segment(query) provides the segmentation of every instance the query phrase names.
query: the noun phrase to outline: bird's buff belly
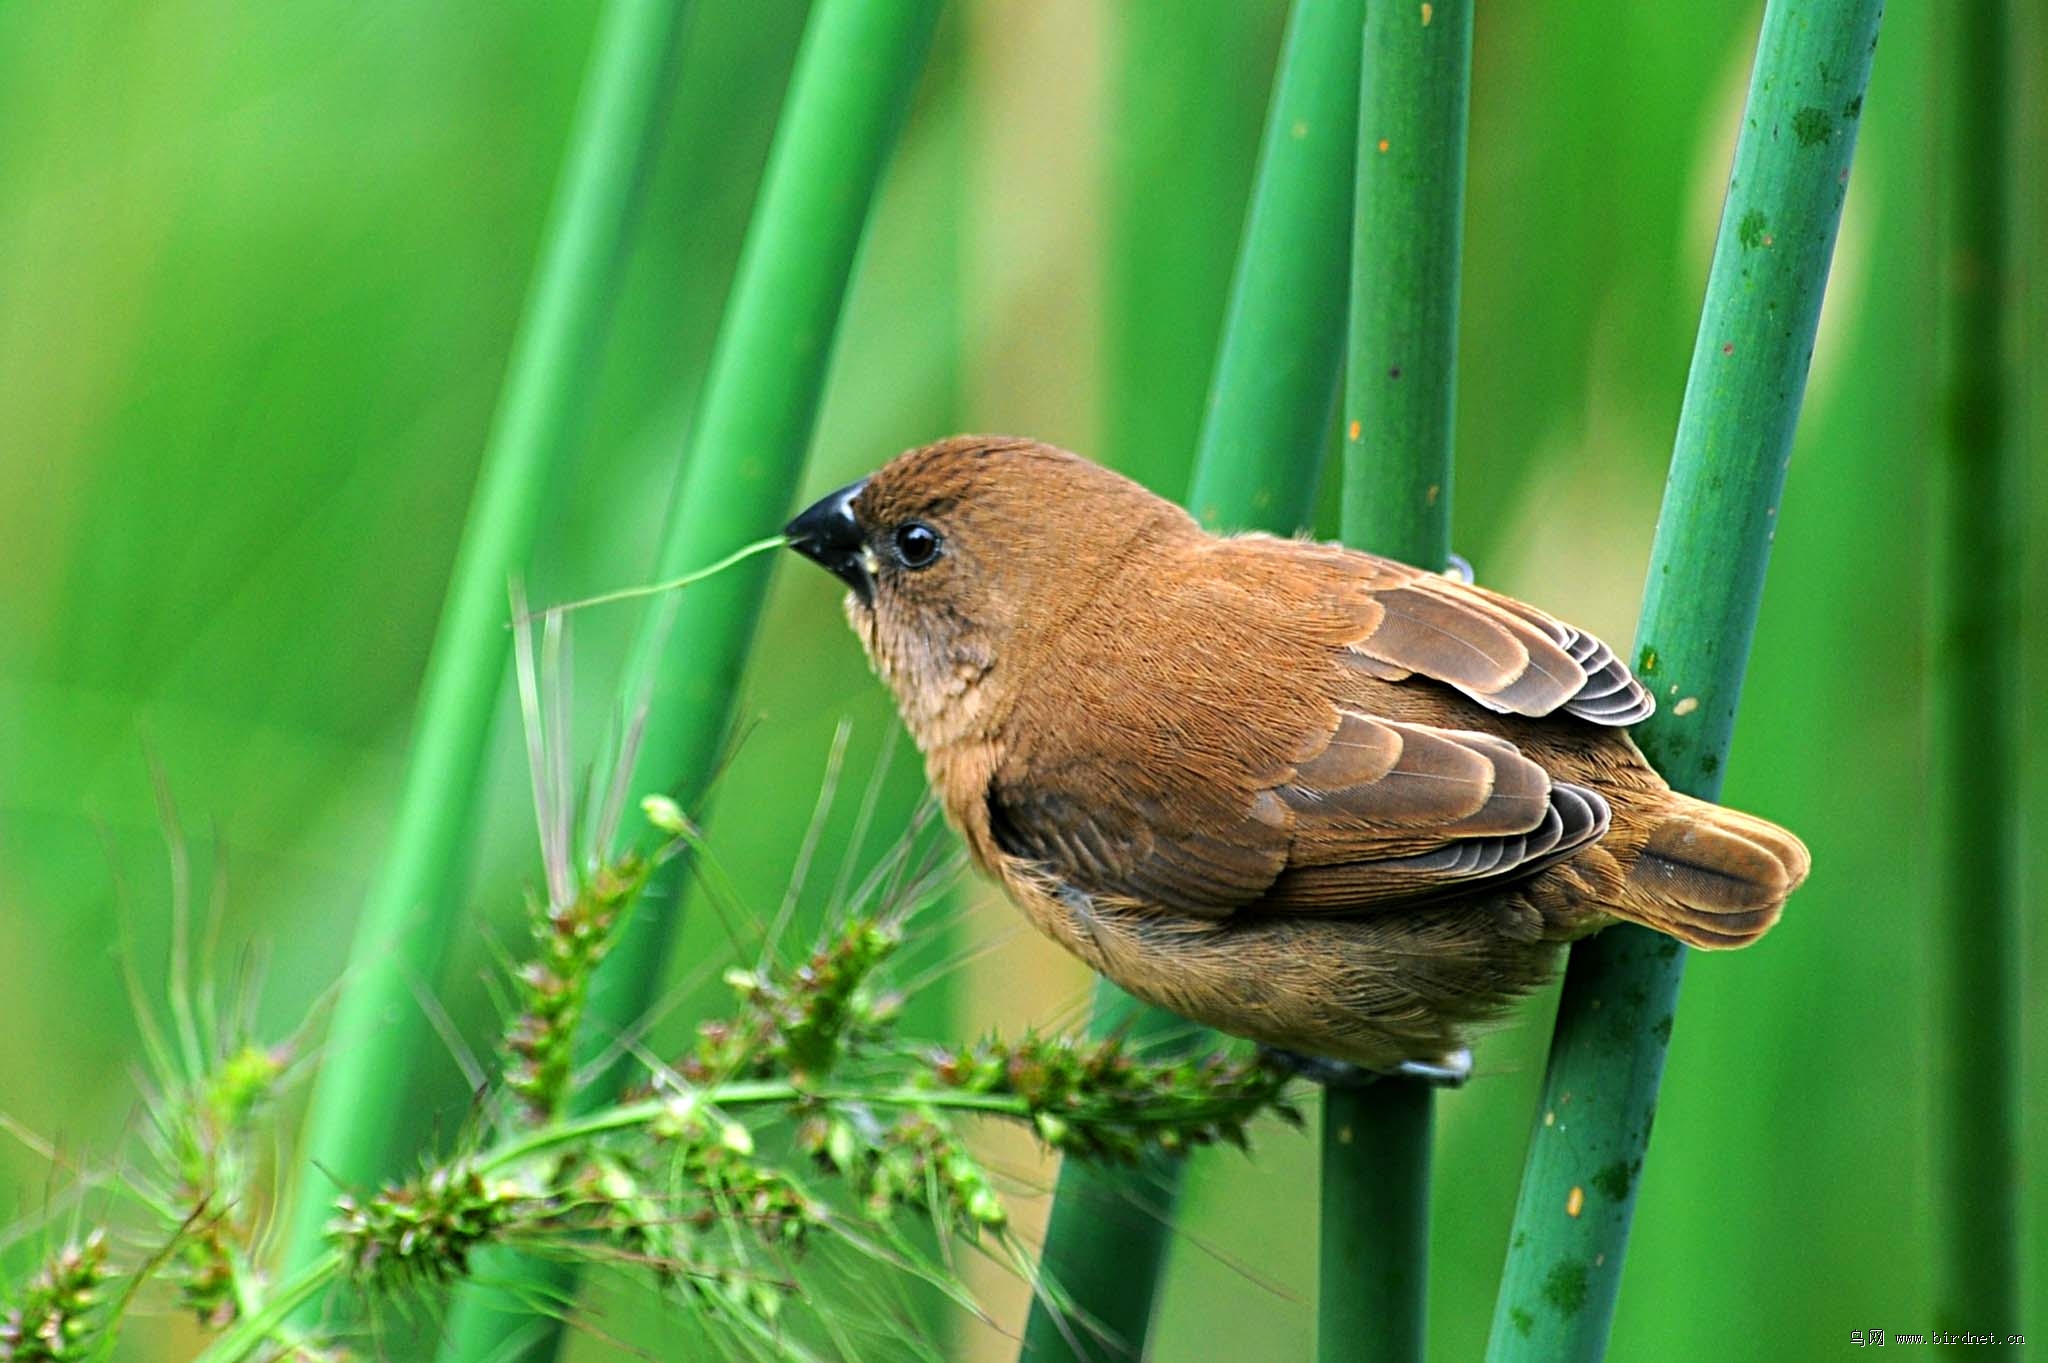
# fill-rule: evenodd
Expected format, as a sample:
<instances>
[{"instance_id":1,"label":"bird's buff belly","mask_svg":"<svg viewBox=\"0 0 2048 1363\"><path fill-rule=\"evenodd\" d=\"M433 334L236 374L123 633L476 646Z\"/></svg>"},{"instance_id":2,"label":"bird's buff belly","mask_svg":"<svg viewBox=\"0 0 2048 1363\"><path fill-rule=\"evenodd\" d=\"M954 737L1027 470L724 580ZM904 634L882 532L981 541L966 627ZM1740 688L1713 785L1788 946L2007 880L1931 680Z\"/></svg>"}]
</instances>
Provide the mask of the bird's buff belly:
<instances>
[{"instance_id":1,"label":"bird's buff belly","mask_svg":"<svg viewBox=\"0 0 2048 1363\"><path fill-rule=\"evenodd\" d=\"M1559 944L1522 939L1501 927L1512 918L1507 905L1476 904L1382 910L1363 917L1262 917L1250 912L1223 921L1117 905L1075 890L1006 876L1013 896L1043 931L1132 995L1196 1022L1267 1045L1386 1069L1408 1060L1436 1061L1461 1045L1471 1024L1484 1021L1552 974Z\"/></svg>"}]
</instances>

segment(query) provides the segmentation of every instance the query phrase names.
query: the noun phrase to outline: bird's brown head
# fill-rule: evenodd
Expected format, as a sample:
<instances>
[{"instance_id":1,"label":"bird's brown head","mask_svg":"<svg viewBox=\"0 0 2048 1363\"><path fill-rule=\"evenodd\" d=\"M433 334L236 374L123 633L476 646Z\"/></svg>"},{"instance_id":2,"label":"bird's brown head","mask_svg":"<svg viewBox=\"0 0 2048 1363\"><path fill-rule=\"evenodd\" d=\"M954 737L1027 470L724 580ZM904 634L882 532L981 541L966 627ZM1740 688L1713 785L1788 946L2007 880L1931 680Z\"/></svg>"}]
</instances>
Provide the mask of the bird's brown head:
<instances>
[{"instance_id":1,"label":"bird's brown head","mask_svg":"<svg viewBox=\"0 0 2048 1363\"><path fill-rule=\"evenodd\" d=\"M1016 437L959 436L904 452L870 477L822 498L787 525L792 547L848 584L847 614L879 674L888 682L914 735L926 750L957 735L1005 684L998 670L1014 675L1034 667L1040 648L1143 546L1195 529L1185 512L1126 478L1060 449Z\"/></svg>"}]
</instances>

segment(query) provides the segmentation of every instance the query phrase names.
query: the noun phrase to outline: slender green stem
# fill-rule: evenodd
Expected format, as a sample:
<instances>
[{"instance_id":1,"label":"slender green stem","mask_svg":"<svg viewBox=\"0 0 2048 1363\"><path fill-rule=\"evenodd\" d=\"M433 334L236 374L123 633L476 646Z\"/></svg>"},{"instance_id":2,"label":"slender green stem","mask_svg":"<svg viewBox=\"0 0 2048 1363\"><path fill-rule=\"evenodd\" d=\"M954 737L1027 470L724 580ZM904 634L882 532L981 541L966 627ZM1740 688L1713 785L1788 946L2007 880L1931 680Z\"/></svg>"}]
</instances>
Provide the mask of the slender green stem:
<instances>
[{"instance_id":1,"label":"slender green stem","mask_svg":"<svg viewBox=\"0 0 2048 1363\"><path fill-rule=\"evenodd\" d=\"M436 978L442 945L461 932L461 879L485 745L501 686L510 637L504 627L506 582L527 560L553 470L567 448L592 382L643 174L659 134L684 8L679 0L612 0L600 29L528 305L516 340L422 688L410 759L389 847L363 911L306 1121L301 1178L286 1240L288 1272L317 1257L335 1188L371 1185L393 1168L392 1131L406 1105L409 1064L437 1044L411 989L416 981Z\"/></svg>"},{"instance_id":2,"label":"slender green stem","mask_svg":"<svg viewBox=\"0 0 2048 1363\"><path fill-rule=\"evenodd\" d=\"M1342 307L1349 256L1350 183L1363 0L1296 0L1283 44L1189 502L1213 528L1294 531L1308 520L1323 450L1322 438L1341 360ZM1103 1335L1141 1352L1167 1256L1183 1162L1156 1158L1132 1170L1105 1170L1069 1163L1062 1170L1040 1270ZM1021 1356L1035 1363L1091 1356L1086 1340L1041 1297L1030 1316ZM1140 1006L1105 982L1097 993L1095 1031L1128 1030L1138 1037L1188 1029L1181 1019Z\"/></svg>"},{"instance_id":3,"label":"slender green stem","mask_svg":"<svg viewBox=\"0 0 2048 1363\"><path fill-rule=\"evenodd\" d=\"M315 1300L339 1277L343 1266L339 1254L326 1249L294 1273L270 1295L258 1311L243 1315L229 1330L210 1344L198 1357L197 1363L236 1363L268 1345L295 1339L287 1322L292 1315Z\"/></svg>"},{"instance_id":4,"label":"slender green stem","mask_svg":"<svg viewBox=\"0 0 2048 1363\"><path fill-rule=\"evenodd\" d=\"M1345 312L1341 302L1348 280L1361 28L1366 23L1363 0L1308 0L1293 11L1265 132L1258 183L1248 216L1187 502L1209 529L1296 532L1310 523L1342 362Z\"/></svg>"},{"instance_id":5,"label":"slender green stem","mask_svg":"<svg viewBox=\"0 0 2048 1363\"><path fill-rule=\"evenodd\" d=\"M1689 377L1639 625L1637 670L1666 707L1636 732L1641 748L1676 789L1712 799L1720 784L1831 258L1881 15L1882 0L1770 0L1765 15ZM1684 959L1683 947L1643 929L1623 925L1573 949L1489 1341L1488 1360L1595 1360L1605 1352Z\"/></svg>"},{"instance_id":6,"label":"slender green stem","mask_svg":"<svg viewBox=\"0 0 2048 1363\"><path fill-rule=\"evenodd\" d=\"M1204 419L1203 403L1223 326L1227 287L1240 244L1241 222L1260 110L1235 91L1213 89L1221 74L1243 69L1253 54L1271 50L1277 24L1273 5L1235 0L1198 0L1194 3L1107 5L1112 66L1104 131L1108 183L1103 187L1107 268L1103 284L1103 451L1121 472L1168 495L1184 489ZM1189 99L1189 88L1204 88L1205 98Z\"/></svg>"},{"instance_id":7,"label":"slender green stem","mask_svg":"<svg viewBox=\"0 0 2048 1363\"><path fill-rule=\"evenodd\" d=\"M1939 573L1933 644L1933 751L1938 891L1943 912L1939 1118L1935 1151L1941 1167L1942 1251L1935 1324L1956 1332L2014 1332L2021 1317L2019 1158L2021 1140L2020 1061L2022 965L2017 826L2019 576L2022 554L2014 516L2021 490L2008 404L2013 364L2006 321L2011 271L2007 227L2012 173L2009 56L2014 41L2008 6L2000 0L1958 7L1948 28L1942 242L1942 356L1946 439L1937 492Z\"/></svg>"},{"instance_id":8,"label":"slender green stem","mask_svg":"<svg viewBox=\"0 0 2048 1363\"><path fill-rule=\"evenodd\" d=\"M1362 1093L1329 1089L1324 1104L1318 1257L1319 1269L1317 1349L1319 1359L1418 1359L1423 1356L1429 1239L1429 1201L1434 1129L1434 1092L1428 1085L1390 1078Z\"/></svg>"},{"instance_id":9,"label":"slender green stem","mask_svg":"<svg viewBox=\"0 0 2048 1363\"><path fill-rule=\"evenodd\" d=\"M737 550L780 525L790 508L807 453L842 305L870 204L912 96L940 7L937 0L821 0L810 18L712 361L656 568L658 577L679 576L693 565ZM746 560L651 609L638 635L623 694L628 709L644 711L645 729L632 789L668 791L688 810L704 795L727 739L736 691L771 568L762 560ZM662 964L672 915L637 914L596 980L591 1006L598 1031L622 1032L646 1011ZM599 1102L611 1085L602 1081L590 1089Z\"/></svg>"},{"instance_id":10,"label":"slender green stem","mask_svg":"<svg viewBox=\"0 0 2048 1363\"><path fill-rule=\"evenodd\" d=\"M666 790L688 809L703 797L726 741L739 675L748 652L770 569L745 549L783 523L803 469L845 294L873 197L914 91L940 7L937 0L820 0L809 19L713 356L654 573L665 580L722 557L732 566L649 608L628 667L622 709L644 728L632 790ZM592 985L586 1034L598 1045L630 1030L650 1007L666 958L673 914L636 913ZM550 1358L559 1340L559 1323L530 1319L531 1293L475 1287L456 1304L441 1357L450 1363L496 1356L515 1332L531 1337L523 1357ZM573 1289L573 1267L504 1255L491 1263L489 1276L544 1280L556 1297ZM631 1059L623 1056L586 1090L586 1101L605 1102Z\"/></svg>"},{"instance_id":11,"label":"slender green stem","mask_svg":"<svg viewBox=\"0 0 2048 1363\"><path fill-rule=\"evenodd\" d=\"M1369 5L1361 76L1349 350L1343 409L1343 537L1347 543L1437 570L1448 562L1456 346L1472 37L1471 0L1443 0L1433 5ZM1329 1090L1324 1105L1317 1350L1323 1360L1420 1360L1424 1353L1433 1090L1409 1080L1389 1080L1363 1088Z\"/></svg>"},{"instance_id":12,"label":"slender green stem","mask_svg":"<svg viewBox=\"0 0 2048 1363\"><path fill-rule=\"evenodd\" d=\"M667 1097L604 1108L534 1129L511 1134L470 1161L471 1167L480 1174L493 1173L550 1150L616 1132L641 1128L675 1110L678 1099ZM716 1108L795 1100L800 1091L787 1081L744 1081L715 1086L688 1095L701 1107Z\"/></svg>"},{"instance_id":13,"label":"slender green stem","mask_svg":"<svg viewBox=\"0 0 2048 1363\"><path fill-rule=\"evenodd\" d=\"M1344 405L1344 536L1348 542L1431 569L1441 569L1448 559L1456 344L1473 12L1469 0L1426 6L1370 6L1367 15L1358 140L1349 360Z\"/></svg>"},{"instance_id":14,"label":"slender green stem","mask_svg":"<svg viewBox=\"0 0 2048 1363\"><path fill-rule=\"evenodd\" d=\"M511 620L511 627L518 628L544 616L562 614L623 601L659 596L686 588L729 569L745 559L787 547L790 540L780 533L750 543L705 566L655 582L611 591L526 611Z\"/></svg>"}]
</instances>

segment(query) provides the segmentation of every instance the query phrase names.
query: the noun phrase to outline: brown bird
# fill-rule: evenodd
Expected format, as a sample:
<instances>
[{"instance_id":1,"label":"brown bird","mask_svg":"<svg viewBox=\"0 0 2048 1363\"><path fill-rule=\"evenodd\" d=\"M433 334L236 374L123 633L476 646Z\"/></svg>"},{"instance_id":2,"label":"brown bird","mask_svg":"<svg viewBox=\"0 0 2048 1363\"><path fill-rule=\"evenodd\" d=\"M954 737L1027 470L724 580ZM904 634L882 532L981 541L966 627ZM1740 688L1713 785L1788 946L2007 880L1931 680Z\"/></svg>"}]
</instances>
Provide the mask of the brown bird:
<instances>
[{"instance_id":1,"label":"brown bird","mask_svg":"<svg viewBox=\"0 0 2048 1363\"><path fill-rule=\"evenodd\" d=\"M926 759L930 781L975 858L1045 933L1133 995L1202 1023L1279 1048L1389 1070L1445 1064L1469 1031L1551 974L1562 944L1618 920L1639 923L1699 948L1746 946L1769 928L1810 866L1801 841L1776 825L1670 791L1624 731L1653 712L1653 698L1603 642L1515 599L1367 553L1260 534L1211 536L1178 506L1083 458L1030 440L965 435L913 450L810 507L786 527L793 547L848 583L847 615Z\"/></svg>"}]
</instances>

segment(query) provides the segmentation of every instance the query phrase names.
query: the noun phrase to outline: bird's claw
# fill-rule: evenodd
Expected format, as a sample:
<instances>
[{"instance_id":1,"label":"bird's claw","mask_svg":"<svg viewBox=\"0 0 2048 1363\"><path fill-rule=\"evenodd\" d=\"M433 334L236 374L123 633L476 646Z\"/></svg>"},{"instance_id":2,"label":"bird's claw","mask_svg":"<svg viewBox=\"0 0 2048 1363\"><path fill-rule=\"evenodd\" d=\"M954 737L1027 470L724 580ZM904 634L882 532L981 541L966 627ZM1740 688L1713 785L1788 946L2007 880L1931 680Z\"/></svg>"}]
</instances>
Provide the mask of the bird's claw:
<instances>
[{"instance_id":1,"label":"bird's claw","mask_svg":"<svg viewBox=\"0 0 2048 1363\"><path fill-rule=\"evenodd\" d=\"M1468 1080L1472 1071L1472 1055L1469 1048L1460 1048L1435 1061L1406 1060L1388 1071L1374 1070L1349 1062L1308 1055L1274 1047L1261 1047L1261 1053L1268 1063L1291 1074L1329 1088L1360 1089L1385 1079L1405 1079L1439 1088L1459 1088Z\"/></svg>"},{"instance_id":2,"label":"bird's claw","mask_svg":"<svg viewBox=\"0 0 2048 1363\"><path fill-rule=\"evenodd\" d=\"M1472 564L1464 556L1450 551L1447 555L1447 564L1441 575L1467 585L1472 585L1475 581L1475 574Z\"/></svg>"}]
</instances>

